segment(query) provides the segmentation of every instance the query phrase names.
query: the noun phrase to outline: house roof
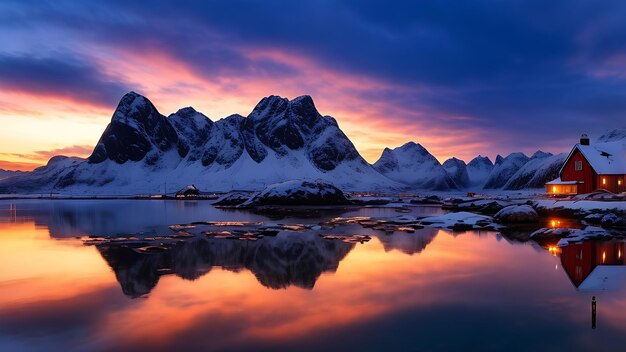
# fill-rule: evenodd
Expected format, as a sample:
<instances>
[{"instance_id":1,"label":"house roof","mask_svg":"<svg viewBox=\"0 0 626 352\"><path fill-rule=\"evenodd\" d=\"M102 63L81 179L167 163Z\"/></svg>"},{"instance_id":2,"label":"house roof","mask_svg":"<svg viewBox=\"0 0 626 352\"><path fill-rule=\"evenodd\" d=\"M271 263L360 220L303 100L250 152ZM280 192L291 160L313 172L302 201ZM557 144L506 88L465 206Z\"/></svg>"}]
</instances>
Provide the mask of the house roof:
<instances>
[{"instance_id":1,"label":"house roof","mask_svg":"<svg viewBox=\"0 0 626 352\"><path fill-rule=\"evenodd\" d=\"M546 183L548 185L571 185L583 183L582 181L562 181L560 177L558 178L553 180Z\"/></svg>"},{"instance_id":2,"label":"house roof","mask_svg":"<svg viewBox=\"0 0 626 352\"><path fill-rule=\"evenodd\" d=\"M579 150L591 165L597 174L626 174L626 140L619 141L616 141L600 143L594 143L587 145L576 144L568 156L565 165L576 149Z\"/></svg>"}]
</instances>

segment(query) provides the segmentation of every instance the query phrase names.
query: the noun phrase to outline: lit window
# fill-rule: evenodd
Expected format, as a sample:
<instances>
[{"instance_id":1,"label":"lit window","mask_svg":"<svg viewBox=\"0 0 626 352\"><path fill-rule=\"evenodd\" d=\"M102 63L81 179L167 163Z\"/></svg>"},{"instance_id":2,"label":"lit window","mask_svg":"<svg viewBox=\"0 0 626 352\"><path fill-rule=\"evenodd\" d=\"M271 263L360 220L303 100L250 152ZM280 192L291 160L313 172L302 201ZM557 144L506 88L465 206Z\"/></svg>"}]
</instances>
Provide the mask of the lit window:
<instances>
[{"instance_id":1,"label":"lit window","mask_svg":"<svg viewBox=\"0 0 626 352\"><path fill-rule=\"evenodd\" d=\"M618 185L622 185L622 181L620 178L618 181Z\"/></svg>"},{"instance_id":2,"label":"lit window","mask_svg":"<svg viewBox=\"0 0 626 352\"><path fill-rule=\"evenodd\" d=\"M581 171L582 169L582 161L575 161L575 171Z\"/></svg>"},{"instance_id":3,"label":"lit window","mask_svg":"<svg viewBox=\"0 0 626 352\"><path fill-rule=\"evenodd\" d=\"M605 185L606 185L606 178L602 178L602 184Z\"/></svg>"},{"instance_id":4,"label":"lit window","mask_svg":"<svg viewBox=\"0 0 626 352\"><path fill-rule=\"evenodd\" d=\"M553 193L557 193L557 186L553 186L552 189Z\"/></svg>"}]
</instances>

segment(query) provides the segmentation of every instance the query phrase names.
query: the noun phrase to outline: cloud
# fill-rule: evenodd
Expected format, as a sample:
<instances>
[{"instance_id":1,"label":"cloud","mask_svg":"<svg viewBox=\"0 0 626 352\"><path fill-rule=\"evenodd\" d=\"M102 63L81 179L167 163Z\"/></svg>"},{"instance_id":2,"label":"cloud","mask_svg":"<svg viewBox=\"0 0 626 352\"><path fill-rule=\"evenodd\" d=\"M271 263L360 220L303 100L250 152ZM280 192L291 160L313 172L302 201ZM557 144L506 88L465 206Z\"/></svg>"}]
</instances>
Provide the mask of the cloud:
<instances>
[{"instance_id":1,"label":"cloud","mask_svg":"<svg viewBox=\"0 0 626 352\"><path fill-rule=\"evenodd\" d=\"M356 130L386 122L387 127L366 135L368 153L389 139L385 133L404 129L403 137L434 145L436 154L468 156L493 150L503 153L542 148L561 152L580 132L594 133L620 125L626 112L626 75L622 74L626 52L626 4L619 1L544 2L540 1L479 1L395 2L391 4L362 0L300 2L278 1L208 1L188 3L161 0L146 2L111 1L95 3L65 1L6 2L0 12L0 30L16 34L0 40L0 83L3 87L38 94L56 94L112 107L128 87L156 94L155 103L163 99L168 108L211 100L212 107L219 102L237 103L240 109L249 109L248 103L268 94L311 94L321 105L330 107L343 126ZM360 117L364 124L350 125ZM469 145L481 150L467 150Z\"/></svg>"},{"instance_id":2,"label":"cloud","mask_svg":"<svg viewBox=\"0 0 626 352\"><path fill-rule=\"evenodd\" d=\"M85 59L64 55L56 57L37 57L9 55L0 55L0 86L4 89L38 95L68 98L80 102L101 106L113 106L120 96L128 90L126 85L107 76L90 62Z\"/></svg>"},{"instance_id":3,"label":"cloud","mask_svg":"<svg viewBox=\"0 0 626 352\"><path fill-rule=\"evenodd\" d=\"M87 145L73 145L65 147L48 150L35 151L31 153L0 153L0 155L4 155L5 157L18 158L24 161L10 161L0 160L0 167L9 170L24 170L29 171L35 168L43 165L51 158L59 155L79 157L87 157L93 152L93 146Z\"/></svg>"},{"instance_id":4,"label":"cloud","mask_svg":"<svg viewBox=\"0 0 626 352\"><path fill-rule=\"evenodd\" d=\"M14 171L31 171L36 168L40 166L43 164L28 162L23 162L19 161L19 162L3 160L0 160L0 169Z\"/></svg>"}]
</instances>

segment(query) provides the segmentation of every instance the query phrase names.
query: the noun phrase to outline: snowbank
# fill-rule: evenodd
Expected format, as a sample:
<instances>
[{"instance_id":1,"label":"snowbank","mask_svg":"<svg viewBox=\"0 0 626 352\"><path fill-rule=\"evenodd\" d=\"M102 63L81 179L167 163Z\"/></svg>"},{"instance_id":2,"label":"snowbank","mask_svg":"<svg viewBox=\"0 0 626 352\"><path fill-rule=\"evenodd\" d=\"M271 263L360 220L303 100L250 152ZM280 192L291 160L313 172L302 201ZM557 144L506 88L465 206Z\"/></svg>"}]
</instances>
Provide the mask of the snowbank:
<instances>
[{"instance_id":1,"label":"snowbank","mask_svg":"<svg viewBox=\"0 0 626 352\"><path fill-rule=\"evenodd\" d=\"M626 201L610 201L574 200L540 200L534 201L538 208L553 209L562 208L589 212L596 211L605 211L609 210L626 211Z\"/></svg>"}]
</instances>

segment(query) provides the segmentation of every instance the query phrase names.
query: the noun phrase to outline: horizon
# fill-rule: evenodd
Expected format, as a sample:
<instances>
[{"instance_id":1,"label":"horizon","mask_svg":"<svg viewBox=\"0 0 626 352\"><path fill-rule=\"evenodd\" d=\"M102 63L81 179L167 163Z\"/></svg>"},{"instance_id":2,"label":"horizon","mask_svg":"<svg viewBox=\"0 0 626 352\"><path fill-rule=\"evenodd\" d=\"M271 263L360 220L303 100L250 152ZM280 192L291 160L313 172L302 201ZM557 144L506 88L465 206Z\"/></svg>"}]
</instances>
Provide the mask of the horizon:
<instances>
[{"instance_id":1,"label":"horizon","mask_svg":"<svg viewBox=\"0 0 626 352\"><path fill-rule=\"evenodd\" d=\"M484 1L465 4L442 2L385 6L372 2L333 2L295 3L277 1L186 4L164 1L155 6L112 1L104 3L11 1L0 4L0 27L7 35L0 39L0 117L4 123L0 133L0 168L29 170L45 164L53 154L88 157L109 122L117 101L126 91L136 91L149 98L164 116L190 105L214 121L234 113L246 116L261 98L272 94L290 98L312 95L321 114L333 116L367 162L375 163L385 147L394 148L411 140L422 145L441 162L454 156L467 162L479 154L491 158L519 151L529 155L539 150L556 154L569 151L583 132L595 138L608 130L623 128L626 111L626 56L621 39L625 30L626 4L615 2L546 5L532 2L506 3Z\"/></svg>"}]
</instances>

